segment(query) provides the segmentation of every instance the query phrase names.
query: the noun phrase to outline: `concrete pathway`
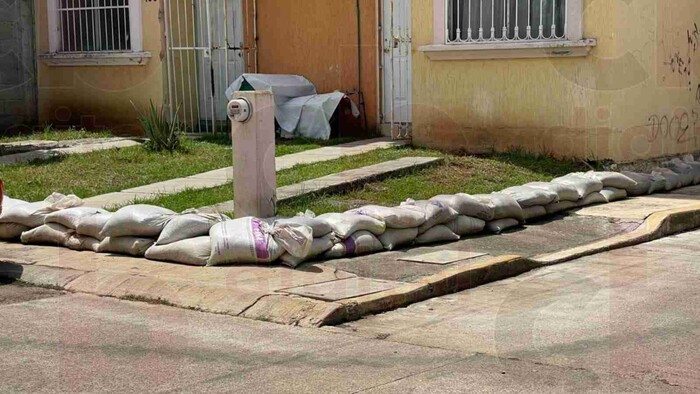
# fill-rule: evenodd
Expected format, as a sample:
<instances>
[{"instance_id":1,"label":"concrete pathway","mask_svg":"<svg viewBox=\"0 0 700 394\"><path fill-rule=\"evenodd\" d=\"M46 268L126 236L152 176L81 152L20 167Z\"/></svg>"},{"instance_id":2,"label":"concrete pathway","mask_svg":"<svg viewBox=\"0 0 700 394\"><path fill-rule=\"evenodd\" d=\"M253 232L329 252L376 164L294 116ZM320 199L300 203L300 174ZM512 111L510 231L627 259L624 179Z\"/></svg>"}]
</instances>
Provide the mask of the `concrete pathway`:
<instances>
[{"instance_id":1,"label":"concrete pathway","mask_svg":"<svg viewBox=\"0 0 700 394\"><path fill-rule=\"evenodd\" d=\"M447 244L411 248L368 256L307 264L295 270L274 266L191 267L120 256L71 251L67 249L0 243L0 276L20 279L29 283L66 289L75 292L122 298L158 300L182 307L292 325L315 326L347 320L404 306L418 301L513 276L547 264L530 257L573 248L637 231L641 221L616 219L617 207L630 205L629 200L606 205L610 217L576 215L567 217L561 216L498 236L481 236ZM479 252L488 254L472 259L462 259L441 265L402 261L407 257L428 253L446 251ZM687 210L684 226L695 228L700 224L700 195L686 195L685 200L693 203ZM673 209L681 198L666 198L667 206L655 206L656 213ZM646 205L647 199L658 199L654 196L633 199L639 207Z\"/></svg>"},{"instance_id":2,"label":"concrete pathway","mask_svg":"<svg viewBox=\"0 0 700 394\"><path fill-rule=\"evenodd\" d=\"M187 190L196 190L212 188L230 184L233 177L233 167L227 167L187 177L165 181L89 198L85 199L86 206L106 208L125 205L137 199L153 199L163 195L175 194ZM276 158L276 170L280 171L302 164L310 164L339 159L340 157L359 155L379 149L385 149L407 145L408 141L395 141L385 138L373 139L320 148L282 156Z\"/></svg>"},{"instance_id":3,"label":"concrete pathway","mask_svg":"<svg viewBox=\"0 0 700 394\"><path fill-rule=\"evenodd\" d=\"M329 193L353 187L362 184L382 179L409 170L418 170L435 164L443 160L442 158L426 157L406 157L399 159L346 171L278 188L276 193L278 203L314 193ZM218 213L234 212L234 201L227 201L219 204L198 209L203 212Z\"/></svg>"},{"instance_id":4,"label":"concrete pathway","mask_svg":"<svg viewBox=\"0 0 700 394\"><path fill-rule=\"evenodd\" d=\"M0 144L0 155L3 151L20 152L0 156L0 165L8 165L28 163L34 160L44 160L56 157L75 154L81 154L110 149L131 147L141 145L138 141L126 138L105 138L101 139L84 139L60 141L26 141Z\"/></svg>"},{"instance_id":5,"label":"concrete pathway","mask_svg":"<svg viewBox=\"0 0 700 394\"><path fill-rule=\"evenodd\" d=\"M637 246L579 259L565 264L542 268L520 276L466 291L421 302L405 308L325 330L371 339L382 338L400 348L405 345L421 346L427 349L477 354L489 367L473 369L473 362L460 362L385 385L382 392L410 392L418 386L425 390L432 386L455 387L477 383L487 387L503 388L518 381L522 384L517 391L528 391L531 383L536 382L543 385L532 389L538 392L558 391L565 392L698 392L700 388L700 295L696 288L700 280L700 232L696 231ZM529 372L520 371L518 366L532 368ZM488 370L492 374L476 379Z\"/></svg>"},{"instance_id":6,"label":"concrete pathway","mask_svg":"<svg viewBox=\"0 0 700 394\"><path fill-rule=\"evenodd\" d=\"M695 232L534 271L525 275L456 294L432 299L409 307L337 327L309 329L136 302L12 285L0 285L0 353L0 392L172 392L378 393L641 392L697 392L700 388L700 293L696 290L700 275L697 258L700 233Z\"/></svg>"}]
</instances>

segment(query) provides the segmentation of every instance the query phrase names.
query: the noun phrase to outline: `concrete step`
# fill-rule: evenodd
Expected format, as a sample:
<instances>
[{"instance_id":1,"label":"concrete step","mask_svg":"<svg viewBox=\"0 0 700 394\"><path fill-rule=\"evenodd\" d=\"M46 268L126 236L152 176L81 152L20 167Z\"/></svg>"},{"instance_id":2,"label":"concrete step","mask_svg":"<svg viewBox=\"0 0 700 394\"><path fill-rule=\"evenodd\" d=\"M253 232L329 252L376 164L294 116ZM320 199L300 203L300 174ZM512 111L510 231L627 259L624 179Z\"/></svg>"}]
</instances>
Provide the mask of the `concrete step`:
<instances>
[{"instance_id":1,"label":"concrete step","mask_svg":"<svg viewBox=\"0 0 700 394\"><path fill-rule=\"evenodd\" d=\"M407 157L334 174L291 185L278 188L277 195L278 203L311 194L332 193L350 189L366 183L387 178L393 175L410 170L415 170L427 167L442 161L442 158L432 157ZM200 208L201 211L214 213L218 212L225 213L234 211L234 201L227 201L216 205Z\"/></svg>"}]
</instances>

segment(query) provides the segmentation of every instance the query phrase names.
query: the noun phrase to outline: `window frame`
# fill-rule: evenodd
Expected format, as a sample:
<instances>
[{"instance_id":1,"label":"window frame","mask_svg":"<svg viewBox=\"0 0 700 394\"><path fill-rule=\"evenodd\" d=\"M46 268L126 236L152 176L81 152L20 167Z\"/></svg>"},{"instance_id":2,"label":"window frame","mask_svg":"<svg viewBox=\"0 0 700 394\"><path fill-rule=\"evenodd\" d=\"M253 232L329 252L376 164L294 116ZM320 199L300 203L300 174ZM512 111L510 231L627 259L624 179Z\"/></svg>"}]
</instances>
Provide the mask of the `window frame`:
<instances>
[{"instance_id":1,"label":"window frame","mask_svg":"<svg viewBox=\"0 0 700 394\"><path fill-rule=\"evenodd\" d=\"M61 52L61 28L58 22L59 16L59 0L46 0L47 7L49 52L40 56L47 65L54 66L89 66L112 65L116 66L137 65L146 65L151 57L151 53L143 51L143 33L142 0L129 0L129 32L131 49L116 51L97 51Z\"/></svg>"},{"instance_id":2,"label":"window frame","mask_svg":"<svg viewBox=\"0 0 700 394\"><path fill-rule=\"evenodd\" d=\"M583 0L568 0L566 19L565 39L559 40L531 40L492 42L447 43L447 25L448 15L447 0L433 0L433 40L432 44L420 47L419 51L423 52L432 60L478 60L519 58L564 57L587 56L597 43L596 39L584 39L583 34L583 17L584 11Z\"/></svg>"}]
</instances>

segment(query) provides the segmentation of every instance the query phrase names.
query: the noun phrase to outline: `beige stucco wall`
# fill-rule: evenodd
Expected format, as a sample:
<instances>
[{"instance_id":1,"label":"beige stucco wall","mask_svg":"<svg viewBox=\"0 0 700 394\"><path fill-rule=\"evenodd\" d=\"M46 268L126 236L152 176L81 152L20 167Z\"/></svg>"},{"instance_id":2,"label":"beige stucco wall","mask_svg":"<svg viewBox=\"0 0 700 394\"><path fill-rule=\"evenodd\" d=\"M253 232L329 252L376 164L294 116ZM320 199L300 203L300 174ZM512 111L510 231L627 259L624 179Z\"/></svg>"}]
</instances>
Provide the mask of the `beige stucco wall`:
<instances>
[{"instance_id":1,"label":"beige stucco wall","mask_svg":"<svg viewBox=\"0 0 700 394\"><path fill-rule=\"evenodd\" d=\"M472 152L504 151L516 147L539 153L554 154L558 156L626 161L700 150L700 99L696 99L700 82L700 47L689 45L688 36L700 22L700 3L695 0L585 0L584 37L598 39L598 45L587 58L520 59L479 61L431 61L417 48L433 42L433 0L413 0L414 51L413 58L414 141L417 145ZM676 52L693 69L673 72L670 62ZM667 120L671 127L657 128Z\"/></svg>"},{"instance_id":2,"label":"beige stucco wall","mask_svg":"<svg viewBox=\"0 0 700 394\"><path fill-rule=\"evenodd\" d=\"M164 96L163 75L161 56L162 35L159 20L160 1L142 1L143 43L144 50L152 54L150 61L144 66L55 67L46 65L42 60L38 61L37 69L38 79L38 101L39 123L44 124L82 126L88 128L111 128L116 134L132 134L140 132L132 102L138 107L146 109L151 99L158 107L162 104ZM40 55L49 52L48 23L46 8L47 0L36 0L36 16L37 50Z\"/></svg>"}]
</instances>

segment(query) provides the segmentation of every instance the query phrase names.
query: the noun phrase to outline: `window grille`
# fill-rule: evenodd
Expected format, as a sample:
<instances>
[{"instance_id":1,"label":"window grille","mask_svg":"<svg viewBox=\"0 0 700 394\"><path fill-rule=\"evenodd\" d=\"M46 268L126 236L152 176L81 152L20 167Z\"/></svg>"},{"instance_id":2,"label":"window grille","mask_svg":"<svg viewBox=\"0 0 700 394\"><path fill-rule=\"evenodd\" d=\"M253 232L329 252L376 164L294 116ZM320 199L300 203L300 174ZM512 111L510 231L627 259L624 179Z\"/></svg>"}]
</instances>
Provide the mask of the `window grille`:
<instances>
[{"instance_id":1,"label":"window grille","mask_svg":"<svg viewBox=\"0 0 700 394\"><path fill-rule=\"evenodd\" d=\"M121 52L132 51L130 1L138 0L59 0L57 5L58 21L60 34L58 52L67 53L94 52Z\"/></svg>"}]
</instances>

